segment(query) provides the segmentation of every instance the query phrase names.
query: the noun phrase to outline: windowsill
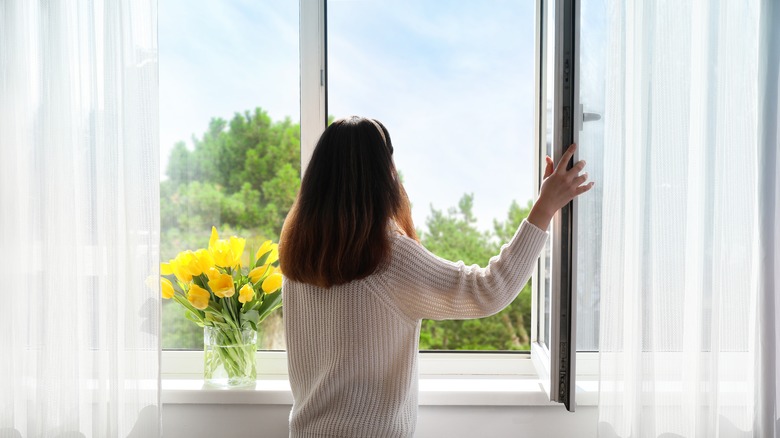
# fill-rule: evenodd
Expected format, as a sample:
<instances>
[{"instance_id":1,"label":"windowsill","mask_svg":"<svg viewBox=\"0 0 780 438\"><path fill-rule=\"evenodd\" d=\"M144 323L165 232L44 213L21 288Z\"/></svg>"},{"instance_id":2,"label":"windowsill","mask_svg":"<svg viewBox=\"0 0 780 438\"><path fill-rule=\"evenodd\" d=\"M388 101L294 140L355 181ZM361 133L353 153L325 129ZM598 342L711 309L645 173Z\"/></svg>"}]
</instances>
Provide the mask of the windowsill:
<instances>
[{"instance_id":1,"label":"windowsill","mask_svg":"<svg viewBox=\"0 0 780 438\"><path fill-rule=\"evenodd\" d=\"M439 352L435 353L421 352L420 356L419 405L438 406L546 406L561 407L561 404L550 402L545 389L550 380L541 377L529 354L483 353L472 354ZM279 351L262 351L257 353L258 370L263 370L254 387L226 389L205 386L203 379L203 360L202 351L163 351L162 403L167 404L256 404L291 405L293 401L288 379L286 353ZM598 355L594 353L578 353L576 403L581 406L596 406L598 401Z\"/></svg>"},{"instance_id":2,"label":"windowsill","mask_svg":"<svg viewBox=\"0 0 780 438\"><path fill-rule=\"evenodd\" d=\"M563 406L557 403L550 402L544 390L543 382L534 378L499 376L431 376L421 377L419 383L419 405L444 406ZM203 380L170 378L162 380L162 403L167 404L272 404L291 405L293 400L287 377L273 376L262 376L257 381L255 387L224 389L205 386ZM598 384L596 380L584 380L577 383L577 405L582 406L596 406L598 399Z\"/></svg>"}]
</instances>

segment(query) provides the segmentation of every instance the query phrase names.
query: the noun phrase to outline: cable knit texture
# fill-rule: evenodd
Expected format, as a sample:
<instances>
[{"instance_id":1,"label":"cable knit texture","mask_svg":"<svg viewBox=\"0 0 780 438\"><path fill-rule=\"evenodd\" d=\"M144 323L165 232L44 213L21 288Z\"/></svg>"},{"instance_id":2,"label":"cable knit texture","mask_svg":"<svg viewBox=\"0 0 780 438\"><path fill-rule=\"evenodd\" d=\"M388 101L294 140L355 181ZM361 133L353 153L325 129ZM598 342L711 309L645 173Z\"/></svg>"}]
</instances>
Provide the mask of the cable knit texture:
<instances>
[{"instance_id":1,"label":"cable knit texture","mask_svg":"<svg viewBox=\"0 0 780 438\"><path fill-rule=\"evenodd\" d=\"M450 262L434 255L412 239L393 233L392 255L388 263L366 278L326 289L285 279L283 286L284 313L290 381L294 402L290 417L290 437L407 437L413 435L416 426L418 389L417 360L421 319L467 319L491 316L510 304L530 277L537 258L547 238L547 233L524 221L510 242L502 247L499 255L492 258L486 268Z\"/></svg>"}]
</instances>

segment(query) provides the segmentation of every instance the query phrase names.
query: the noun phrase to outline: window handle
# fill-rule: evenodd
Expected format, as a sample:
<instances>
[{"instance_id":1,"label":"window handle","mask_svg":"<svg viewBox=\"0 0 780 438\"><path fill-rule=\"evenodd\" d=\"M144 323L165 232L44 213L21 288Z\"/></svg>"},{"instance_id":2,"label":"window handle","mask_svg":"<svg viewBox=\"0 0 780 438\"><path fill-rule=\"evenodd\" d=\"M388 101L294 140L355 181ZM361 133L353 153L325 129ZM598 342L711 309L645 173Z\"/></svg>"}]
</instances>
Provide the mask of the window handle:
<instances>
[{"instance_id":1,"label":"window handle","mask_svg":"<svg viewBox=\"0 0 780 438\"><path fill-rule=\"evenodd\" d=\"M579 104L579 114L581 114L581 118L579 120L579 131L582 131L584 122L598 121L602 118L601 114L597 113L584 112L584 108L583 104Z\"/></svg>"},{"instance_id":2,"label":"window handle","mask_svg":"<svg viewBox=\"0 0 780 438\"><path fill-rule=\"evenodd\" d=\"M601 115L597 113L591 113L583 112L583 122L597 121L601 119Z\"/></svg>"}]
</instances>

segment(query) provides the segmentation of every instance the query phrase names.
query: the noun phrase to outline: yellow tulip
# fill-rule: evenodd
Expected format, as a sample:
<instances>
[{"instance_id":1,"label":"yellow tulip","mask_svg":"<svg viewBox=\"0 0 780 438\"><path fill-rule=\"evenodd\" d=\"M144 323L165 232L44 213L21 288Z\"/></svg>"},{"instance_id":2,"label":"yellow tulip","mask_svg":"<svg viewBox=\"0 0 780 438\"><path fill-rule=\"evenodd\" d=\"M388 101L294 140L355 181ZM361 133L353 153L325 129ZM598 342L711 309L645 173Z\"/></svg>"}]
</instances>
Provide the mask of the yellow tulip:
<instances>
[{"instance_id":1,"label":"yellow tulip","mask_svg":"<svg viewBox=\"0 0 780 438\"><path fill-rule=\"evenodd\" d=\"M244 249L247 240L243 238L239 238L235 236L231 236L229 240L229 244L231 252L231 256L233 257L231 266L241 265L241 259Z\"/></svg>"},{"instance_id":2,"label":"yellow tulip","mask_svg":"<svg viewBox=\"0 0 780 438\"><path fill-rule=\"evenodd\" d=\"M249 278L252 283L256 283L261 280L266 273L269 269L269 265L262 265L264 266L259 266L251 270L248 275Z\"/></svg>"},{"instance_id":3,"label":"yellow tulip","mask_svg":"<svg viewBox=\"0 0 780 438\"><path fill-rule=\"evenodd\" d=\"M208 249L211 250L213 245L218 239L218 233L215 227L213 225L212 227L211 234L210 236Z\"/></svg>"},{"instance_id":4,"label":"yellow tulip","mask_svg":"<svg viewBox=\"0 0 780 438\"><path fill-rule=\"evenodd\" d=\"M234 295L235 291L231 275L227 274L220 274L214 278L209 280L208 284L212 291L215 295L221 298L230 297Z\"/></svg>"},{"instance_id":5,"label":"yellow tulip","mask_svg":"<svg viewBox=\"0 0 780 438\"><path fill-rule=\"evenodd\" d=\"M210 245L209 251L210 251L212 255L216 265L225 268L232 267L232 263L233 259L230 247L227 241L222 240L218 240Z\"/></svg>"},{"instance_id":6,"label":"yellow tulip","mask_svg":"<svg viewBox=\"0 0 780 438\"><path fill-rule=\"evenodd\" d=\"M187 257L185 253L180 253L176 258L169 263L169 265L177 279L182 282L187 283L192 280L192 274L187 268L186 259Z\"/></svg>"},{"instance_id":7,"label":"yellow tulip","mask_svg":"<svg viewBox=\"0 0 780 438\"><path fill-rule=\"evenodd\" d=\"M198 249L195 253L196 263L201 273L206 273L214 266L215 262L213 257L209 251L205 249Z\"/></svg>"},{"instance_id":8,"label":"yellow tulip","mask_svg":"<svg viewBox=\"0 0 780 438\"><path fill-rule=\"evenodd\" d=\"M221 240L215 227L212 227L212 231L210 237L208 249L216 265L225 268L232 268L240 264L246 241L245 239L233 236L226 240Z\"/></svg>"},{"instance_id":9,"label":"yellow tulip","mask_svg":"<svg viewBox=\"0 0 780 438\"><path fill-rule=\"evenodd\" d=\"M272 246L272 241L270 240L265 240L261 245L257 251L255 257L255 261L256 261L262 257L262 256L270 251Z\"/></svg>"},{"instance_id":10,"label":"yellow tulip","mask_svg":"<svg viewBox=\"0 0 780 438\"><path fill-rule=\"evenodd\" d=\"M263 291L267 294L273 293L279 289L282 285L282 277L281 273L275 272L271 274L263 281L262 286Z\"/></svg>"},{"instance_id":11,"label":"yellow tulip","mask_svg":"<svg viewBox=\"0 0 780 438\"><path fill-rule=\"evenodd\" d=\"M275 262L278 261L279 257L278 250L278 244L274 244L272 248L271 252L265 262L266 264L270 264Z\"/></svg>"},{"instance_id":12,"label":"yellow tulip","mask_svg":"<svg viewBox=\"0 0 780 438\"><path fill-rule=\"evenodd\" d=\"M252 301L254 298L255 294L254 290L250 284L245 284L240 290L238 300L242 303L246 303Z\"/></svg>"},{"instance_id":13,"label":"yellow tulip","mask_svg":"<svg viewBox=\"0 0 780 438\"><path fill-rule=\"evenodd\" d=\"M208 291L193 283L190 287L188 294L188 300L196 309L203 310L207 308L208 306L210 295Z\"/></svg>"},{"instance_id":14,"label":"yellow tulip","mask_svg":"<svg viewBox=\"0 0 780 438\"><path fill-rule=\"evenodd\" d=\"M173 261L172 260L168 263L161 263L160 265L160 269L161 275L172 275L174 274L173 267L171 266Z\"/></svg>"},{"instance_id":15,"label":"yellow tulip","mask_svg":"<svg viewBox=\"0 0 780 438\"><path fill-rule=\"evenodd\" d=\"M278 244L272 243L271 239L263 242L260 247L256 253L255 257L255 261L259 260L262 257L266 254L270 253L264 262L265 266L266 265L276 262L278 259Z\"/></svg>"},{"instance_id":16,"label":"yellow tulip","mask_svg":"<svg viewBox=\"0 0 780 438\"><path fill-rule=\"evenodd\" d=\"M207 276L209 280L211 280L217 277L222 274L214 267L210 267L209 269L204 272Z\"/></svg>"},{"instance_id":17,"label":"yellow tulip","mask_svg":"<svg viewBox=\"0 0 780 438\"><path fill-rule=\"evenodd\" d=\"M170 299L174 296L175 292L172 284L169 280L165 278L161 278L161 284L162 298L165 299Z\"/></svg>"},{"instance_id":18,"label":"yellow tulip","mask_svg":"<svg viewBox=\"0 0 780 438\"><path fill-rule=\"evenodd\" d=\"M191 251L183 251L177 255L172 266L177 277L178 277L185 282L189 282L193 276L198 276L204 272L204 268L199 261L195 253Z\"/></svg>"}]
</instances>

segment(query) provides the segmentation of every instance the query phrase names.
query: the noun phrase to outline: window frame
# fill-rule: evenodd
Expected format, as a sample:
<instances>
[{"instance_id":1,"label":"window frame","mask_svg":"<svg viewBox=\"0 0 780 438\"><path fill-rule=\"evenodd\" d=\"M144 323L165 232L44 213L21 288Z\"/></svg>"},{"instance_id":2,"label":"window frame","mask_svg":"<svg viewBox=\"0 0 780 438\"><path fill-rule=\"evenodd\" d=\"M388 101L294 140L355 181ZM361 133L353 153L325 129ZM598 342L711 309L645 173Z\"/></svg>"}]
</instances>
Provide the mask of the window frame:
<instances>
[{"instance_id":1,"label":"window frame","mask_svg":"<svg viewBox=\"0 0 780 438\"><path fill-rule=\"evenodd\" d=\"M538 365L530 352L480 352L424 351L419 353L418 373L421 377L461 376L466 378L474 376L517 377L532 379L540 379L540 383L548 390L548 379L538 372ZM163 350L162 355L162 363L161 372L163 380L174 379L203 379L203 350ZM256 353L258 368L258 380L287 378L288 374L286 350L263 350ZM596 380L598 373L598 353L590 352L582 352L577 354L579 377L586 380Z\"/></svg>"},{"instance_id":2,"label":"window frame","mask_svg":"<svg viewBox=\"0 0 780 438\"><path fill-rule=\"evenodd\" d=\"M544 387L551 401L563 403L569 412L574 412L576 404L577 361L584 360L587 353L580 353L576 351L576 251L576 199L556 213L553 219L551 234L550 332L549 339L543 339L541 333L548 322L545 317L544 300L546 269L543 256L537 262L536 275L533 282L532 331L531 357L541 379L549 384ZM578 142L578 88L579 0L554 0L554 11L550 6L551 0L536 0L536 22L539 27L536 33L535 74L537 106L535 125L535 134L537 158L537 187L541 187L543 157L547 140L547 126L548 54L553 53L553 72L554 88L551 139L553 160L557 163L568 144ZM553 48L548 46L548 25L552 20L555 39ZM577 159L576 155L566 166L571 167Z\"/></svg>"},{"instance_id":3,"label":"window frame","mask_svg":"<svg viewBox=\"0 0 780 438\"><path fill-rule=\"evenodd\" d=\"M424 376L509 376L539 379L547 395L551 394L550 366L552 353L540 339L539 329L545 325L541 281L544 277L543 262L540 258L532 276L531 352L492 351L488 352L464 351L420 351L419 375ZM327 0L299 0L300 100L301 173L305 171L317 140L327 125ZM535 17L537 29L535 33L535 100L538 104L535 114L535 131L536 157L535 178L538 188L541 184L542 176L545 100L544 83L544 26L539 24L545 19L542 7L549 0L535 0ZM161 354L161 374L163 379L202 378L203 366L203 351L163 350ZM288 376L286 351L257 351L259 378L284 378ZM578 352L575 359L582 365L577 370L578 376L592 381L598 373L598 352Z\"/></svg>"},{"instance_id":4,"label":"window frame","mask_svg":"<svg viewBox=\"0 0 780 438\"><path fill-rule=\"evenodd\" d=\"M312 154L317 141L327 125L327 21L326 0L300 0L299 17L300 95L301 133L301 178L304 173Z\"/></svg>"}]
</instances>

